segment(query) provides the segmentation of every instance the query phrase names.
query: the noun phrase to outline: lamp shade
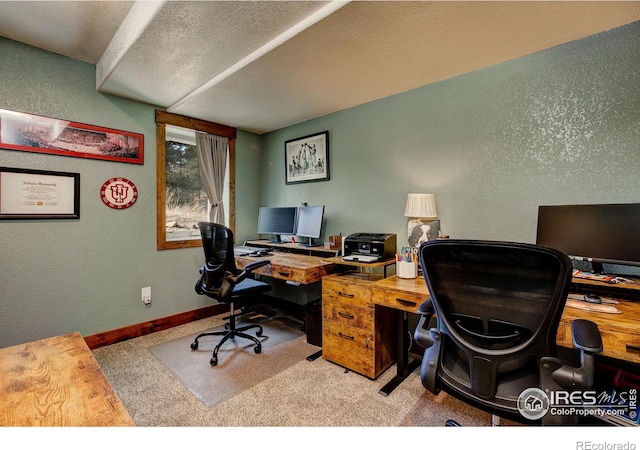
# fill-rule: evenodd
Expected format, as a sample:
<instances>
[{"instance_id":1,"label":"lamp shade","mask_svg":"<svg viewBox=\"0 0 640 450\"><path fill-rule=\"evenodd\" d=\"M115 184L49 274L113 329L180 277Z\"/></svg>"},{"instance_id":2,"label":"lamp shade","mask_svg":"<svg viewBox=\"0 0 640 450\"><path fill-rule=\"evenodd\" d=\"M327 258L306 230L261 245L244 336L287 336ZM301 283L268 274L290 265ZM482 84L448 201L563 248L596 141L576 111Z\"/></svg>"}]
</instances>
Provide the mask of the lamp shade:
<instances>
[{"instance_id":1,"label":"lamp shade","mask_svg":"<svg viewBox=\"0 0 640 450\"><path fill-rule=\"evenodd\" d=\"M435 196L431 194L408 193L404 216L409 217L431 219L437 219L437 212L435 200Z\"/></svg>"}]
</instances>

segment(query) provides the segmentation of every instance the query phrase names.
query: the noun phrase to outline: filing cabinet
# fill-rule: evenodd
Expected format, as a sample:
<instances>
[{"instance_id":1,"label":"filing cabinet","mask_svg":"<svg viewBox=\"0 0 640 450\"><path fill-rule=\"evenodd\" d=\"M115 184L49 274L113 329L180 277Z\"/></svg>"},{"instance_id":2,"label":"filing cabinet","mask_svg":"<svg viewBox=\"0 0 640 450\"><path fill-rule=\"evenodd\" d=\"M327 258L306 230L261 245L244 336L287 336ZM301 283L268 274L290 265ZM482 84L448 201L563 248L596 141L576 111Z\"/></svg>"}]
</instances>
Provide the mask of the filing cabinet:
<instances>
[{"instance_id":1,"label":"filing cabinet","mask_svg":"<svg viewBox=\"0 0 640 450\"><path fill-rule=\"evenodd\" d=\"M322 281L323 358L372 379L376 378L395 362L395 348L393 344L393 311L375 308L372 299L372 284L381 279L380 275L368 273L352 272L324 277Z\"/></svg>"}]
</instances>

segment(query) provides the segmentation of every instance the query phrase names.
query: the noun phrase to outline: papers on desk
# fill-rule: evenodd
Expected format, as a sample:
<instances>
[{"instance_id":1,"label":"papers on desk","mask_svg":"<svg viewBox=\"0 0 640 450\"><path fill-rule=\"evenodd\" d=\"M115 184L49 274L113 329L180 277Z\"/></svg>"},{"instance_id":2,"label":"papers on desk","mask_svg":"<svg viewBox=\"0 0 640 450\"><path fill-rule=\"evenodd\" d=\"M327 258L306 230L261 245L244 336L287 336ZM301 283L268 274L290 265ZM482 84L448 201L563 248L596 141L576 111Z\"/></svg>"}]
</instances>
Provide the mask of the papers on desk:
<instances>
[{"instance_id":1,"label":"papers on desk","mask_svg":"<svg viewBox=\"0 0 640 450\"><path fill-rule=\"evenodd\" d=\"M375 262L379 260L379 257L375 256L367 255L352 254L352 255L345 256L343 257L343 261L364 262L368 263Z\"/></svg>"},{"instance_id":2,"label":"papers on desk","mask_svg":"<svg viewBox=\"0 0 640 450\"><path fill-rule=\"evenodd\" d=\"M616 300L602 297L602 302L601 304L585 302L583 294L569 294L566 302L566 306L578 309L589 311L615 314L619 314L622 312L615 306L618 302Z\"/></svg>"}]
</instances>

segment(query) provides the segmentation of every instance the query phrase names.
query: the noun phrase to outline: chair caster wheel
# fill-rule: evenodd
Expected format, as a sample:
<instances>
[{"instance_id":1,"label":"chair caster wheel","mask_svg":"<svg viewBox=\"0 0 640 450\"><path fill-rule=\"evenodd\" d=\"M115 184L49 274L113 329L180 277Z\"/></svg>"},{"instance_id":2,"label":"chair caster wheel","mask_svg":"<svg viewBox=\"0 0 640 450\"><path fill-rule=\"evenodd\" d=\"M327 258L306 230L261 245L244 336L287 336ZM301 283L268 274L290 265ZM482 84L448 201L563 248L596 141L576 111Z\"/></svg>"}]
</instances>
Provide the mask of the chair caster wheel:
<instances>
[{"instance_id":1,"label":"chair caster wheel","mask_svg":"<svg viewBox=\"0 0 640 450\"><path fill-rule=\"evenodd\" d=\"M262 330L258 330L257 332L256 330L256 335L257 337L261 337L263 334Z\"/></svg>"},{"instance_id":2,"label":"chair caster wheel","mask_svg":"<svg viewBox=\"0 0 640 450\"><path fill-rule=\"evenodd\" d=\"M197 341L192 343L191 344L190 346L192 350L194 350L198 349L198 343Z\"/></svg>"},{"instance_id":3,"label":"chair caster wheel","mask_svg":"<svg viewBox=\"0 0 640 450\"><path fill-rule=\"evenodd\" d=\"M255 346L254 348L254 352L257 354L261 353L261 346Z\"/></svg>"},{"instance_id":4,"label":"chair caster wheel","mask_svg":"<svg viewBox=\"0 0 640 450\"><path fill-rule=\"evenodd\" d=\"M211 366L216 366L218 362L217 356L216 358L215 356L211 358L210 363Z\"/></svg>"}]
</instances>

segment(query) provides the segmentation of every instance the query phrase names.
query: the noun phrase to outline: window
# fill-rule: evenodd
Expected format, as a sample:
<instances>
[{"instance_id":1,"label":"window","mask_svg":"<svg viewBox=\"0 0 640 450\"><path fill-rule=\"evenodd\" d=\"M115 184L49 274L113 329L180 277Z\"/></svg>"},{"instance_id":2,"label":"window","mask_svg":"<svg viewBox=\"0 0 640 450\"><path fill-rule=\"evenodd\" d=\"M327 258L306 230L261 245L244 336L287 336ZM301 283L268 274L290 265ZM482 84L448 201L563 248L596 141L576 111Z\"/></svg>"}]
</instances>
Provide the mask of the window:
<instances>
[{"instance_id":1,"label":"window","mask_svg":"<svg viewBox=\"0 0 640 450\"><path fill-rule=\"evenodd\" d=\"M195 132L200 131L229 138L229 149L224 197L226 225L235 232L235 143L236 129L226 126L173 114L157 110L156 114L157 134L157 246L158 250L201 246L200 234L196 227L198 221L208 220L209 203L200 178L195 143Z\"/></svg>"}]
</instances>

